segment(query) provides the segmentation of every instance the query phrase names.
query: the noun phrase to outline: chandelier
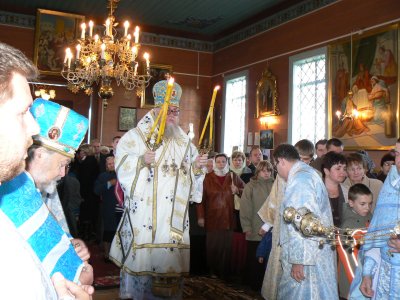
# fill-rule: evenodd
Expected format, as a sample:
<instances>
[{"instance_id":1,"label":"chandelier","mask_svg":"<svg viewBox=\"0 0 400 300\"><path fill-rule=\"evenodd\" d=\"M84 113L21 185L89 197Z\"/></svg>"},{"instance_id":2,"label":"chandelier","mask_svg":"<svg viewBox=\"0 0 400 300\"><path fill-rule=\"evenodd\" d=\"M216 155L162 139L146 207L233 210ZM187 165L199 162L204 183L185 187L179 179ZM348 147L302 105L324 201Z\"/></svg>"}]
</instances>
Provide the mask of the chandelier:
<instances>
[{"instance_id":1,"label":"chandelier","mask_svg":"<svg viewBox=\"0 0 400 300\"><path fill-rule=\"evenodd\" d=\"M139 27L136 26L132 36L129 32L130 25L128 21L124 21L124 35L118 39L116 27L119 24L115 22L114 11L117 5L120 0L108 0L109 15L104 25L105 29L103 35L93 34L94 25L93 21L88 21L88 34L86 30L87 27L85 23L81 23L81 37L76 40L76 49L67 48L62 71L61 72L62 76L68 81L68 87L72 92L77 93L80 89L84 90L86 94L90 95L93 91L92 84L100 84L99 95L106 104L108 99L112 97L114 93L111 84L114 79L118 86L121 84L128 90L136 89L138 95L140 95L148 85L151 77L149 73L149 53L144 53L141 63L145 63L145 67L139 68L139 52L140 48L139 37Z\"/></svg>"}]
</instances>

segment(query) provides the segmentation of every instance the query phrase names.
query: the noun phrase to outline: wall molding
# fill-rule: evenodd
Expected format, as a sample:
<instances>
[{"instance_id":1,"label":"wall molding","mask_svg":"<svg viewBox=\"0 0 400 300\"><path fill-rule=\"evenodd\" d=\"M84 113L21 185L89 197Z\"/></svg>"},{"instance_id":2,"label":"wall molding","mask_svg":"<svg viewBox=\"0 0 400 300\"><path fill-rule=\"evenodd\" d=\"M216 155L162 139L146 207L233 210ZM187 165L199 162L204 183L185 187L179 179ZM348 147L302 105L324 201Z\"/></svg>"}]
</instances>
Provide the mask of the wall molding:
<instances>
[{"instance_id":1,"label":"wall molding","mask_svg":"<svg viewBox=\"0 0 400 300\"><path fill-rule=\"evenodd\" d=\"M183 38L145 32L141 32L141 44L182 49L188 50L211 53L248 39L255 36L277 27L283 24L331 4L343 0L306 0L294 6L282 11L244 28L214 42L209 42L200 40ZM3 25L31 29L35 29L36 20L35 16L14 13L0 10L0 24Z\"/></svg>"}]
</instances>

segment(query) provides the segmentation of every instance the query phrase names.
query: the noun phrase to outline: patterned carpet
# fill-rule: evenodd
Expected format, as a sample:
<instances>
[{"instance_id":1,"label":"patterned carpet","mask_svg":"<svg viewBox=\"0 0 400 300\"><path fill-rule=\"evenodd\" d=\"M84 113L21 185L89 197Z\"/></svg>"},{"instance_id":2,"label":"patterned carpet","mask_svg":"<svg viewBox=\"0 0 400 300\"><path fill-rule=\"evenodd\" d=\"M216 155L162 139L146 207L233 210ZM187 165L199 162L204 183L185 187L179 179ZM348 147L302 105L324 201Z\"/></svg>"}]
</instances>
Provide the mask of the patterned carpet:
<instances>
[{"instance_id":1,"label":"patterned carpet","mask_svg":"<svg viewBox=\"0 0 400 300\"><path fill-rule=\"evenodd\" d=\"M183 299L192 300L207 300L224 299L241 300L262 299L259 293L257 293L244 286L232 283L228 283L219 279L203 276L191 276L184 279ZM110 294L116 295L116 290L119 286L119 268L112 263L104 261L103 253L100 247L94 243L89 243L91 255L90 263L93 265L94 271L94 286L97 291L106 292L110 289ZM115 299L115 297L109 298L105 295L103 299Z\"/></svg>"},{"instance_id":2,"label":"patterned carpet","mask_svg":"<svg viewBox=\"0 0 400 300\"><path fill-rule=\"evenodd\" d=\"M120 270L117 266L110 262L105 262L102 249L94 242L90 242L88 245L91 254L90 263L92 264L94 271L94 286L96 290L103 289L109 289L119 287L119 276Z\"/></svg>"},{"instance_id":3,"label":"patterned carpet","mask_svg":"<svg viewBox=\"0 0 400 300\"><path fill-rule=\"evenodd\" d=\"M185 279L184 284L183 299L197 300L210 299L208 300L223 299L245 300L258 299L263 299L260 294L250 290L246 287L241 287L236 284L230 284L218 279L207 277L189 277Z\"/></svg>"}]
</instances>

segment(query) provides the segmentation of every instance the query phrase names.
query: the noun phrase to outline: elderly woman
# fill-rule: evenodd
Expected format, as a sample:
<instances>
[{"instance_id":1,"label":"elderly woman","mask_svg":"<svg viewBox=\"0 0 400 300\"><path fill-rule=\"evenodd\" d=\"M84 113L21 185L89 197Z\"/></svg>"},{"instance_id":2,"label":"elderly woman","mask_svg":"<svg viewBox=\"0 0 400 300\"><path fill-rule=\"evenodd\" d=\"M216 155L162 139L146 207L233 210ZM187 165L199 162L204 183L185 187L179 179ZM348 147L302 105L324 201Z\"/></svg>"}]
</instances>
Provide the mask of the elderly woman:
<instances>
[{"instance_id":1,"label":"elderly woman","mask_svg":"<svg viewBox=\"0 0 400 300\"><path fill-rule=\"evenodd\" d=\"M212 274L226 279L230 274L232 236L236 225L234 215L234 194L241 195L244 185L241 179L234 173L229 173L228 162L228 157L222 153L215 156L215 164L214 171L206 175L203 184L203 197L202 201L197 207L198 225L206 228L206 238L207 260L209 269Z\"/></svg>"},{"instance_id":2,"label":"elderly woman","mask_svg":"<svg viewBox=\"0 0 400 300\"><path fill-rule=\"evenodd\" d=\"M357 153L352 153L347 156L347 172L348 178L344 181L343 185L348 189L355 184L361 183L367 186L371 191L373 195L372 212L374 210L378 196L383 184L380 180L366 177L367 168L366 163L361 154Z\"/></svg>"},{"instance_id":3,"label":"elderly woman","mask_svg":"<svg viewBox=\"0 0 400 300\"><path fill-rule=\"evenodd\" d=\"M273 171L273 167L271 163L267 161L261 161L256 168L255 174L246 185L241 198L240 220L243 230L246 234L247 246L246 275L245 277L247 282L253 289L259 291L261 287L265 269L263 264L259 263L256 257L257 246L261 240L261 236L258 234L263 222L259 216L258 212L270 193L274 181L272 175Z\"/></svg>"}]
</instances>

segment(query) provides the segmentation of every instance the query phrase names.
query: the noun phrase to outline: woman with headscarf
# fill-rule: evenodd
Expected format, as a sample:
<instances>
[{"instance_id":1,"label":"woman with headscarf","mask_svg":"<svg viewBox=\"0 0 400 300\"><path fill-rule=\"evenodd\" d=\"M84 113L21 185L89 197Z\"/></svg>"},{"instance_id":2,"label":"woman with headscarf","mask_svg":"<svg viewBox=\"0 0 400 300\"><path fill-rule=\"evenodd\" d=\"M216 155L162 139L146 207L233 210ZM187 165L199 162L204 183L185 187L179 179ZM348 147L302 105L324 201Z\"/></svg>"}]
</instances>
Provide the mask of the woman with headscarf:
<instances>
[{"instance_id":1,"label":"woman with headscarf","mask_svg":"<svg viewBox=\"0 0 400 300\"><path fill-rule=\"evenodd\" d=\"M234 214L234 194L241 195L244 185L241 179L234 173L229 173L228 160L226 154L220 153L215 156L215 164L214 171L206 175L203 185L203 197L202 202L197 206L198 224L206 229L206 238L207 260L210 271L212 275L216 275L222 278L226 278L230 275L231 249L233 232L236 226Z\"/></svg>"}]
</instances>

